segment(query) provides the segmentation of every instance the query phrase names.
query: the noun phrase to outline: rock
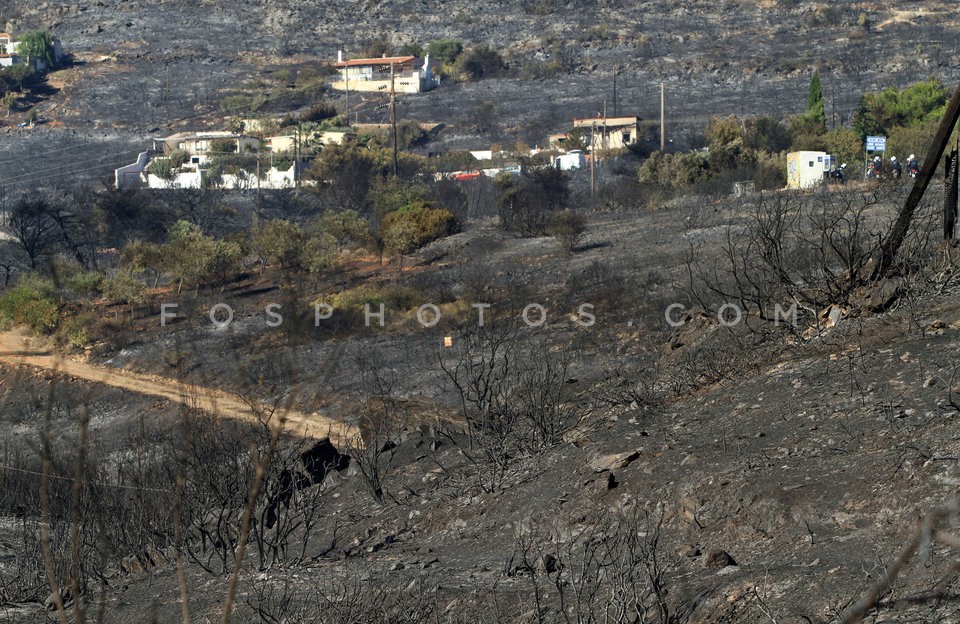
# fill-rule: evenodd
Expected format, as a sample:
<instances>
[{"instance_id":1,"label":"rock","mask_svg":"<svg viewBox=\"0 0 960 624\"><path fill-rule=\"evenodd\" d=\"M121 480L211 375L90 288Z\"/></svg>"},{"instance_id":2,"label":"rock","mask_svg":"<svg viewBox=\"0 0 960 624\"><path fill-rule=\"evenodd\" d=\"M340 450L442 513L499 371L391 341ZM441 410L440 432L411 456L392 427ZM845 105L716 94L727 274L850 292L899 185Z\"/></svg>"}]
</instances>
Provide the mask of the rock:
<instances>
[{"instance_id":1,"label":"rock","mask_svg":"<svg viewBox=\"0 0 960 624\"><path fill-rule=\"evenodd\" d=\"M709 551L704 560L704 568L723 568L729 566L736 566L738 565L729 553L721 549L717 549Z\"/></svg>"},{"instance_id":2,"label":"rock","mask_svg":"<svg viewBox=\"0 0 960 624\"><path fill-rule=\"evenodd\" d=\"M937 381L935 377L929 376L924 380L923 387L926 388L930 388L936 385Z\"/></svg>"},{"instance_id":3,"label":"rock","mask_svg":"<svg viewBox=\"0 0 960 624\"><path fill-rule=\"evenodd\" d=\"M561 567L559 562L555 556L548 553L543 556L542 564L543 570L546 574L550 574L558 571Z\"/></svg>"},{"instance_id":4,"label":"rock","mask_svg":"<svg viewBox=\"0 0 960 624\"><path fill-rule=\"evenodd\" d=\"M695 546L691 544L680 544L676 549L676 554L684 557L693 558L701 555L700 549Z\"/></svg>"},{"instance_id":5,"label":"rock","mask_svg":"<svg viewBox=\"0 0 960 624\"><path fill-rule=\"evenodd\" d=\"M435 564L439 562L439 558L433 557L435 558L431 558L426 561L424 561L422 565L422 569L427 569Z\"/></svg>"},{"instance_id":6,"label":"rock","mask_svg":"<svg viewBox=\"0 0 960 624\"><path fill-rule=\"evenodd\" d=\"M624 468L641 456L639 451L634 450L608 455L598 457L591 461L589 465L595 472L599 473L620 468Z\"/></svg>"},{"instance_id":7,"label":"rock","mask_svg":"<svg viewBox=\"0 0 960 624\"><path fill-rule=\"evenodd\" d=\"M389 567L389 571L395 571L402 570L406 567L405 566L402 562L395 562Z\"/></svg>"},{"instance_id":8,"label":"rock","mask_svg":"<svg viewBox=\"0 0 960 624\"><path fill-rule=\"evenodd\" d=\"M121 569L128 574L135 575L142 574L144 570L143 566L137 557L132 555L121 559Z\"/></svg>"},{"instance_id":9,"label":"rock","mask_svg":"<svg viewBox=\"0 0 960 624\"><path fill-rule=\"evenodd\" d=\"M152 568L157 568L167 563L167 557L152 544L149 544L144 551L148 562Z\"/></svg>"}]
</instances>

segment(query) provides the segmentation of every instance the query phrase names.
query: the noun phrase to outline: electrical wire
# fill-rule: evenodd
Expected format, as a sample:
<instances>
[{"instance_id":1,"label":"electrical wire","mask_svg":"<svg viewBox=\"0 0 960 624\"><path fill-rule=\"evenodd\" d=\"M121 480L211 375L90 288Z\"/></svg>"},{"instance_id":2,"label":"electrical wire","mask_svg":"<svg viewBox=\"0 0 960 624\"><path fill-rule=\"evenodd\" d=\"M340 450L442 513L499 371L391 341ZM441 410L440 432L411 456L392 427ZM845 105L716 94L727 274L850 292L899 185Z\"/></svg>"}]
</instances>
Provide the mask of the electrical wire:
<instances>
[{"instance_id":1,"label":"electrical wire","mask_svg":"<svg viewBox=\"0 0 960 624\"><path fill-rule=\"evenodd\" d=\"M0 464L0 471L6 471L39 476L47 476L48 478L75 483L77 482L89 485L97 485L107 487L160 493L173 494L174 491L155 488L143 487L108 483L104 482L79 480L74 478L50 474L45 475L42 472L13 467L8 465Z\"/></svg>"}]
</instances>

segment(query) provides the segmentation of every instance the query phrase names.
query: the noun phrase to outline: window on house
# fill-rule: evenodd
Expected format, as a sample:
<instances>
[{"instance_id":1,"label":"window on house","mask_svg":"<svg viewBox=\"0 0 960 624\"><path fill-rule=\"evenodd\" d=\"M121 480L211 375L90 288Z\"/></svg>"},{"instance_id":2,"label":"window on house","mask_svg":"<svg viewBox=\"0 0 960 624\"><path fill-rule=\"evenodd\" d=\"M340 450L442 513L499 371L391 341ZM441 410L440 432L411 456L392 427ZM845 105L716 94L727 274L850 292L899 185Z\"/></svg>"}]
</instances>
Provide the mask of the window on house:
<instances>
[{"instance_id":1,"label":"window on house","mask_svg":"<svg viewBox=\"0 0 960 624\"><path fill-rule=\"evenodd\" d=\"M623 143L628 145L631 141L631 134L629 133L623 133Z\"/></svg>"}]
</instances>

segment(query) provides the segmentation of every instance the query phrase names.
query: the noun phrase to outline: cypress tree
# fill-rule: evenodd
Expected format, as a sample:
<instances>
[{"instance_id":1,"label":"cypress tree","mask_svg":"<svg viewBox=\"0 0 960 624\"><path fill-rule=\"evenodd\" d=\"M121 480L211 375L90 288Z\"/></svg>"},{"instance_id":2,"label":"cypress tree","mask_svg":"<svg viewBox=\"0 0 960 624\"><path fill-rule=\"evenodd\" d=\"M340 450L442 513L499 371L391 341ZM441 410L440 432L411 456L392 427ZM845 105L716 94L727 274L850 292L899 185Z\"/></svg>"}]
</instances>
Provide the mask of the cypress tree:
<instances>
[{"instance_id":1,"label":"cypress tree","mask_svg":"<svg viewBox=\"0 0 960 624\"><path fill-rule=\"evenodd\" d=\"M808 94L808 101L806 115L825 127L825 111L823 97L822 86L818 71L815 71L810 82Z\"/></svg>"}]
</instances>

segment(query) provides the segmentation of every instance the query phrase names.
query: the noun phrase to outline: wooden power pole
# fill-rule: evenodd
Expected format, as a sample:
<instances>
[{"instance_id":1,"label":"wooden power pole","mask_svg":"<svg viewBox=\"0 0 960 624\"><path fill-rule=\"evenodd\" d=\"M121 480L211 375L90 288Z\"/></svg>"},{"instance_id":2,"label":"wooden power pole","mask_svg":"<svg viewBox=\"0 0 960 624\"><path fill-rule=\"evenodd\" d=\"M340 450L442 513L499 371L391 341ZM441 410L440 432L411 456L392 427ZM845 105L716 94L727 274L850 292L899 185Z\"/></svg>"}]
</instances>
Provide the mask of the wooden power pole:
<instances>
[{"instance_id":1,"label":"wooden power pole","mask_svg":"<svg viewBox=\"0 0 960 624\"><path fill-rule=\"evenodd\" d=\"M660 88L660 150L662 154L665 150L665 90L664 83L661 81Z\"/></svg>"},{"instance_id":2,"label":"wooden power pole","mask_svg":"<svg viewBox=\"0 0 960 624\"><path fill-rule=\"evenodd\" d=\"M390 99L391 117L393 172L394 177L398 177L398 134L397 125L396 102L394 63L390 64Z\"/></svg>"}]
</instances>

